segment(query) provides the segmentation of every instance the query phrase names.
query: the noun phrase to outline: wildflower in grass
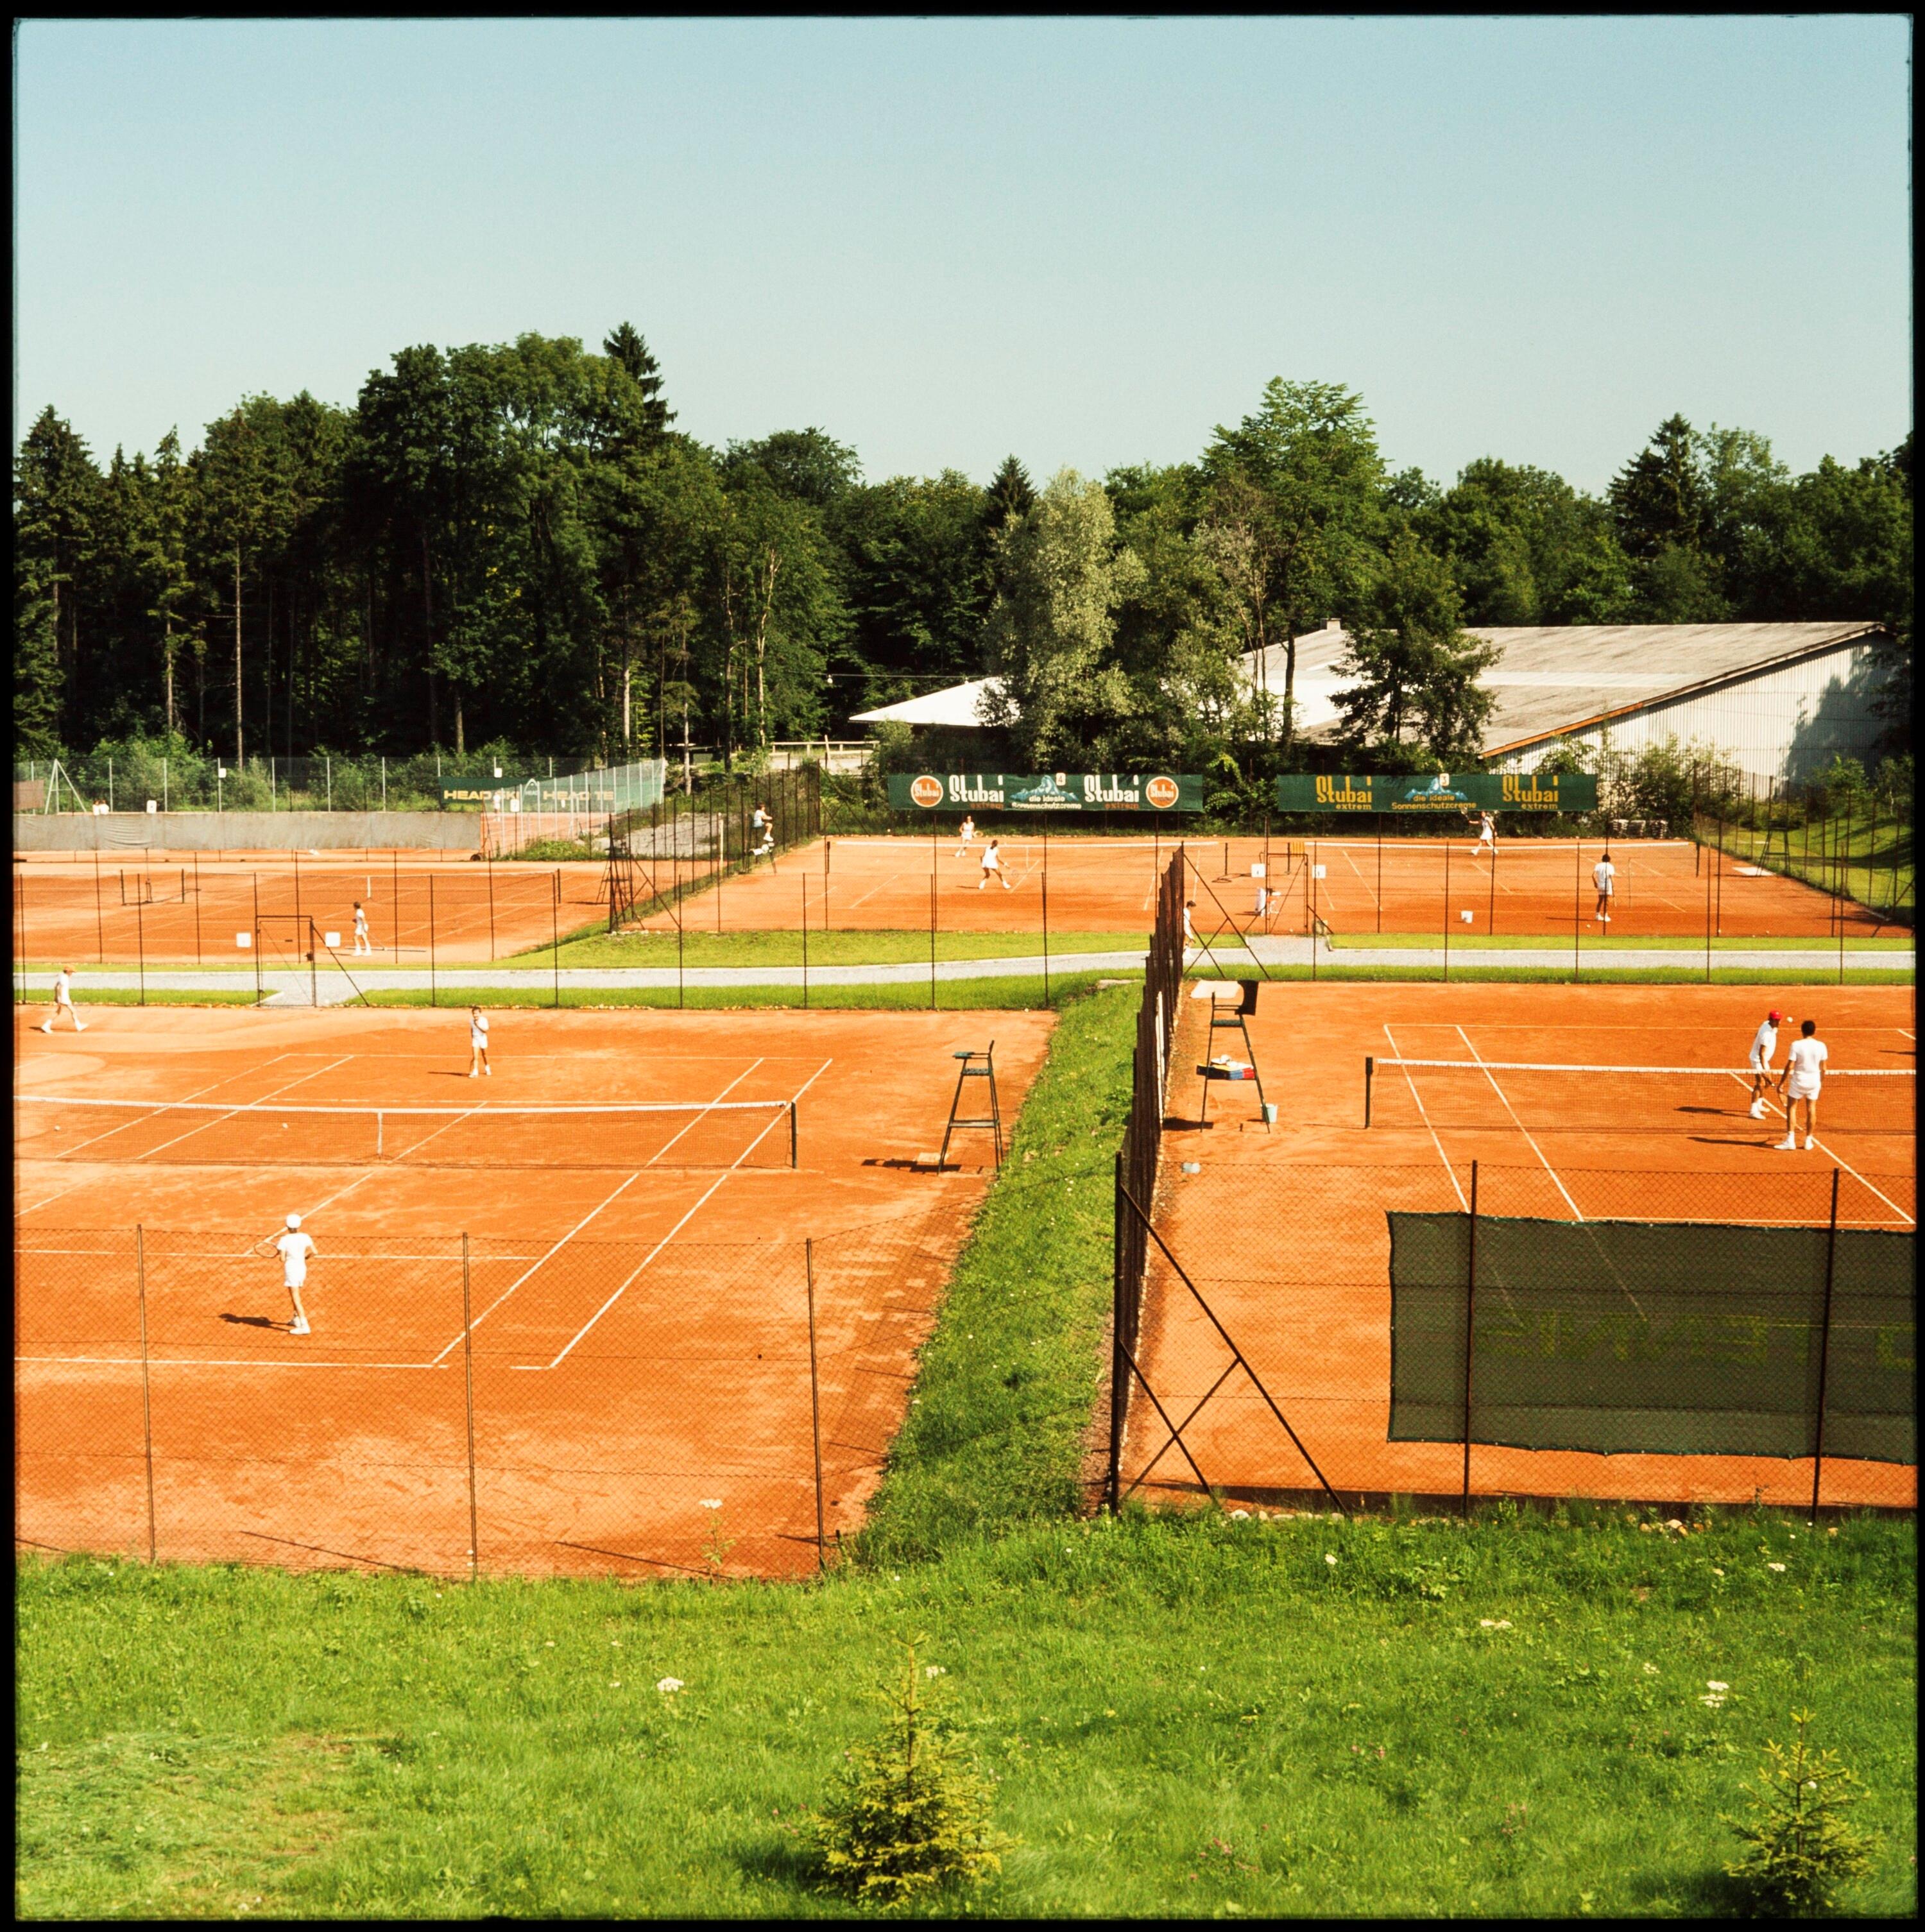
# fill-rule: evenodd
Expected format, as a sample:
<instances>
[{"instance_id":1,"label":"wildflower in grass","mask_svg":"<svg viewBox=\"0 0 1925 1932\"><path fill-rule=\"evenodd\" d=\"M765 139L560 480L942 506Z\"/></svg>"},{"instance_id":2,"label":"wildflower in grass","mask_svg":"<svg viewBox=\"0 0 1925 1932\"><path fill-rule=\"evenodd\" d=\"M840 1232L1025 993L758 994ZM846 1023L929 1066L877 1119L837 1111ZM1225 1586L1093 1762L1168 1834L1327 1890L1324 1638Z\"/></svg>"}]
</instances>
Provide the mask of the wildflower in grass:
<instances>
[{"instance_id":1,"label":"wildflower in grass","mask_svg":"<svg viewBox=\"0 0 1925 1932\"><path fill-rule=\"evenodd\" d=\"M1642 1664L1642 1668L1644 1674L1652 1675L1660 1674L1658 1666L1648 1661Z\"/></svg>"},{"instance_id":2,"label":"wildflower in grass","mask_svg":"<svg viewBox=\"0 0 1925 1932\"><path fill-rule=\"evenodd\" d=\"M1766 1568L1774 1573L1784 1574L1786 1569L1786 1565L1782 1562L1774 1562L1768 1563Z\"/></svg>"},{"instance_id":3,"label":"wildflower in grass","mask_svg":"<svg viewBox=\"0 0 1925 1932\"><path fill-rule=\"evenodd\" d=\"M1325 1553L1324 1560L1327 1566L1336 1567L1339 1560L1334 1553Z\"/></svg>"},{"instance_id":4,"label":"wildflower in grass","mask_svg":"<svg viewBox=\"0 0 1925 1932\"><path fill-rule=\"evenodd\" d=\"M658 1692L664 1695L673 1695L685 1688L684 1681L670 1676L666 1676L657 1682L655 1688Z\"/></svg>"},{"instance_id":5,"label":"wildflower in grass","mask_svg":"<svg viewBox=\"0 0 1925 1932\"><path fill-rule=\"evenodd\" d=\"M1483 1618L1480 1620L1480 1628L1495 1630L1509 1630L1513 1626L1509 1619L1497 1619Z\"/></svg>"},{"instance_id":6,"label":"wildflower in grass","mask_svg":"<svg viewBox=\"0 0 1925 1932\"><path fill-rule=\"evenodd\" d=\"M930 1664L924 1667L923 1675L926 1678L933 1679L947 1674L946 1668L939 1665Z\"/></svg>"}]
</instances>

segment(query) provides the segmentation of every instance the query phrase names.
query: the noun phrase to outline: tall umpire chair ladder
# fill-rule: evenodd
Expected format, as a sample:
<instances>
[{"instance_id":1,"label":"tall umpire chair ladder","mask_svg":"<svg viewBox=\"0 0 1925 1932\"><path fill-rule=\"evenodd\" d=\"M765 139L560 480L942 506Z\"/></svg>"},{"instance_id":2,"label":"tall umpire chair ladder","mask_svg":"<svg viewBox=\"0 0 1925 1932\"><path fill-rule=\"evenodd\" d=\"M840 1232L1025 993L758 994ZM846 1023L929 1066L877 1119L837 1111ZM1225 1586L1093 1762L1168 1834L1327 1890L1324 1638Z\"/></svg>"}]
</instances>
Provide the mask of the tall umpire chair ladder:
<instances>
[{"instance_id":1,"label":"tall umpire chair ladder","mask_svg":"<svg viewBox=\"0 0 1925 1932\"><path fill-rule=\"evenodd\" d=\"M1000 1172L1003 1150L999 1101L993 1064L993 1039L986 1049L956 1052L952 1057L961 1064L941 1147L936 1164L939 1169L947 1164L947 1156L953 1134L958 1130L988 1130L992 1133L996 1170ZM987 1081L989 1112L986 1117L966 1117L960 1112L967 1082L972 1079Z\"/></svg>"},{"instance_id":2,"label":"tall umpire chair ladder","mask_svg":"<svg viewBox=\"0 0 1925 1932\"><path fill-rule=\"evenodd\" d=\"M1222 1000L1213 992L1211 996L1208 1047L1219 1030L1235 1030L1242 1039L1249 1078L1256 1084L1260 1118L1268 1130L1269 1122L1259 1068L1247 1029L1247 1019L1255 1012L1260 981L1252 979L1240 980L1240 996L1234 1004ZM1229 1077L1212 1070L1213 1054L1207 1050L1204 1065L1198 1070L1204 1078L1199 1127L1207 1127L1210 1084L1213 1079Z\"/></svg>"}]
</instances>

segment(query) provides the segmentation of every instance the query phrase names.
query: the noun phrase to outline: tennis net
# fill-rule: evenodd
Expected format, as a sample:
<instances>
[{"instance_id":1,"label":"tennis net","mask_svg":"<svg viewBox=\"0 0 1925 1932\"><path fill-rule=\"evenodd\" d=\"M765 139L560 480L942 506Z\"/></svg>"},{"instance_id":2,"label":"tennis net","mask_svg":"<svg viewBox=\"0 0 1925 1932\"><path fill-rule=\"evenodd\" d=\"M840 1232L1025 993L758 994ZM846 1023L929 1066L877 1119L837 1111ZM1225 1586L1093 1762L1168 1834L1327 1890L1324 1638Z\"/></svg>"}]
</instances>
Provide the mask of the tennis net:
<instances>
[{"instance_id":1,"label":"tennis net","mask_svg":"<svg viewBox=\"0 0 1925 1932\"><path fill-rule=\"evenodd\" d=\"M1534 1134L1558 1131L1727 1136L1735 1127L1750 1139L1768 1126L1783 1128L1786 1102L1777 1090L1778 1071L1767 1076L1762 1120L1751 1118L1753 1076L1748 1070L1717 1067L1543 1064L1371 1056L1365 1064L1364 1121L1367 1126L1525 1127ZM1818 1136L1911 1133L1916 1108L1915 1069L1827 1069L1818 1106Z\"/></svg>"},{"instance_id":2,"label":"tennis net","mask_svg":"<svg viewBox=\"0 0 1925 1932\"><path fill-rule=\"evenodd\" d=\"M479 1105L469 1108L344 1104L142 1101L72 1096L16 1095L16 1153L24 1158L198 1166L286 1166L384 1165L457 1168L587 1168L795 1167L799 1156L796 1103L788 1100L538 1106Z\"/></svg>"}]
</instances>

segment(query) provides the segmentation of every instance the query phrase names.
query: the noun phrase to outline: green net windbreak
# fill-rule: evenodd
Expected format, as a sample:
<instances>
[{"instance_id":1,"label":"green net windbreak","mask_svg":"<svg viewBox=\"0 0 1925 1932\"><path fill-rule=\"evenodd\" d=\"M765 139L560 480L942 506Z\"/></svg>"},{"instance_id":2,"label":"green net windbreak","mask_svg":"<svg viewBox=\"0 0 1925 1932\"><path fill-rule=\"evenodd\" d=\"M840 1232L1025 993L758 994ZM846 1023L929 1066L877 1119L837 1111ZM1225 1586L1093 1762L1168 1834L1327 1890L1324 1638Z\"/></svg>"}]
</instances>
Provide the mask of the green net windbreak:
<instances>
[{"instance_id":1,"label":"green net windbreak","mask_svg":"<svg viewBox=\"0 0 1925 1932\"><path fill-rule=\"evenodd\" d=\"M1481 1216L1477 1220L1474 1335L1467 1414L1465 1354L1472 1220L1463 1213L1391 1213L1391 1441L1461 1442L1594 1452L1812 1456L1817 1446L1821 1356L1825 1360L1824 1455L1915 1466L1914 1234L1884 1230L1598 1220L1581 1222ZM1829 1345L1824 1346L1828 1246L1834 1239Z\"/></svg>"}]
</instances>

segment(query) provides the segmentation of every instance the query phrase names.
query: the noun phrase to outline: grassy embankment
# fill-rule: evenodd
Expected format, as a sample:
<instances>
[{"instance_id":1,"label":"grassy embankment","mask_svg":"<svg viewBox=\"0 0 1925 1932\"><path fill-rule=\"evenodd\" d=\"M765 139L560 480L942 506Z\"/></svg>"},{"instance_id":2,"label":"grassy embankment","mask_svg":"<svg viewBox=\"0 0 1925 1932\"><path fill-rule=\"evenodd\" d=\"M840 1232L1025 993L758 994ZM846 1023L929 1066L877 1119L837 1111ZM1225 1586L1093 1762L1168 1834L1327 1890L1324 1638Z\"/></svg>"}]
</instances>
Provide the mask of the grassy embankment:
<instances>
[{"instance_id":1,"label":"grassy embankment","mask_svg":"<svg viewBox=\"0 0 1925 1932\"><path fill-rule=\"evenodd\" d=\"M1913 1906L1915 1549L1911 1523L1855 1519L1824 1530L1741 1511L1667 1531L1652 1513L1577 1504L1552 1520L1499 1510L1477 1521L1086 1518L1074 1514L1107 1293L1109 1164L1125 1101L1132 994L1071 1000L922 1361L912 1409L859 1558L813 1586L432 1580L26 1560L18 1574L16 1904L25 1914L802 1914L835 1909L809 1888L788 1826L880 1714L866 1694L902 1634L927 1631L943 1694L997 1780L997 1822L1018 1842L976 1904L989 1913L1693 1914L1726 1909L1724 1811L1795 1705L1868 1780L1885 1846L1850 1902L1891 1915Z\"/></svg>"}]
</instances>

